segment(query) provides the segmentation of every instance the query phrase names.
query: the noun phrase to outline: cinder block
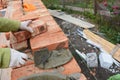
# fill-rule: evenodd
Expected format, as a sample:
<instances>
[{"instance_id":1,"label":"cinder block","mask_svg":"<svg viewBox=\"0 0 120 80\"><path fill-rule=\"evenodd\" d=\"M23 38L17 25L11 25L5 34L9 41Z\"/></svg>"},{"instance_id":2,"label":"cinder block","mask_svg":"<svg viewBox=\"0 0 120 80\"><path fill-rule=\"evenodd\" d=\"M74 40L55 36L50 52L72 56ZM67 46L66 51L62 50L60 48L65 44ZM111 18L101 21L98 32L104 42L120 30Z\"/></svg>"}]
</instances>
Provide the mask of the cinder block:
<instances>
[{"instance_id":1,"label":"cinder block","mask_svg":"<svg viewBox=\"0 0 120 80\"><path fill-rule=\"evenodd\" d=\"M31 26L34 32L33 31L32 36L35 36L41 33L43 33L47 31L47 25L44 23L46 22L44 22L39 19L32 21L31 25L30 23L30 28Z\"/></svg>"},{"instance_id":2,"label":"cinder block","mask_svg":"<svg viewBox=\"0 0 120 80\"><path fill-rule=\"evenodd\" d=\"M11 46L11 48L18 50L26 49L28 47L27 40L22 42L10 44Z\"/></svg>"},{"instance_id":3,"label":"cinder block","mask_svg":"<svg viewBox=\"0 0 120 80\"><path fill-rule=\"evenodd\" d=\"M28 65L15 69L13 69L11 77L11 80L17 80L19 78L32 75L33 74L37 73L50 72L56 72L56 71L63 74L68 75L76 73L80 73L81 71L81 70L78 65L74 58L71 60L71 61L64 65L57 68L56 70L56 68L50 69L41 69L34 66L34 64ZM62 66L63 70L59 71L59 68L61 68ZM81 78L80 80L82 80ZM84 78L83 80L85 80Z\"/></svg>"},{"instance_id":4,"label":"cinder block","mask_svg":"<svg viewBox=\"0 0 120 80\"><path fill-rule=\"evenodd\" d=\"M31 39L30 38L30 43L32 51L34 51L44 48L48 48L48 50L52 50L64 48L68 48L68 39L63 32L58 32L50 34L42 35L44 36L39 35Z\"/></svg>"}]
</instances>

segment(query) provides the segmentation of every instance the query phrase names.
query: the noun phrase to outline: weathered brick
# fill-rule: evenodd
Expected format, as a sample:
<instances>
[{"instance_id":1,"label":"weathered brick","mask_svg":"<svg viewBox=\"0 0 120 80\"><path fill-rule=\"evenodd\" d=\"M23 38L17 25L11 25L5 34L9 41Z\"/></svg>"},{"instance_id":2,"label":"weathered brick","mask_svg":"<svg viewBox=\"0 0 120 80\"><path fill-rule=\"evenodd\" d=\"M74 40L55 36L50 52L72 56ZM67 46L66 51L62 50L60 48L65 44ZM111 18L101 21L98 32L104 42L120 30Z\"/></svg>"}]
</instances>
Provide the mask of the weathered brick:
<instances>
[{"instance_id":1,"label":"weathered brick","mask_svg":"<svg viewBox=\"0 0 120 80\"><path fill-rule=\"evenodd\" d=\"M44 22L39 19L32 21L32 24L31 22L30 27L32 27L34 32L33 31L32 36L35 36L41 33L43 33L47 31L47 25L44 23L46 22Z\"/></svg>"},{"instance_id":2,"label":"weathered brick","mask_svg":"<svg viewBox=\"0 0 120 80\"><path fill-rule=\"evenodd\" d=\"M22 42L10 44L11 46L11 48L18 50L26 49L28 47L27 40Z\"/></svg>"},{"instance_id":3,"label":"weathered brick","mask_svg":"<svg viewBox=\"0 0 120 80\"><path fill-rule=\"evenodd\" d=\"M39 35L31 39L30 40L31 49L34 51L38 50L42 48L46 48L45 47L49 49L50 50L54 50L60 48L68 48L68 39L63 32L58 32L51 34L47 34L43 36Z\"/></svg>"},{"instance_id":4,"label":"weathered brick","mask_svg":"<svg viewBox=\"0 0 120 80\"><path fill-rule=\"evenodd\" d=\"M17 32L10 32L10 44L18 43L26 40L30 38L31 37L31 33L27 31L19 31ZM7 38L7 35L6 36Z\"/></svg>"},{"instance_id":5,"label":"weathered brick","mask_svg":"<svg viewBox=\"0 0 120 80\"><path fill-rule=\"evenodd\" d=\"M49 72L56 72L57 71L63 74L67 75L76 73L80 73L81 71L81 69L80 69L78 64L77 63L74 58L71 60L71 61L64 65L57 68L56 70L56 68L50 69L41 69L34 66L34 64L28 65L15 69L13 69L11 77L11 80L17 80L19 78L31 75L36 73ZM63 67L63 70L59 71L59 68L62 67Z\"/></svg>"},{"instance_id":6,"label":"weathered brick","mask_svg":"<svg viewBox=\"0 0 120 80\"><path fill-rule=\"evenodd\" d=\"M31 33L27 31L17 31L19 32L14 32L13 34L15 37L18 43L19 42L24 41L30 38L31 37Z\"/></svg>"}]
</instances>

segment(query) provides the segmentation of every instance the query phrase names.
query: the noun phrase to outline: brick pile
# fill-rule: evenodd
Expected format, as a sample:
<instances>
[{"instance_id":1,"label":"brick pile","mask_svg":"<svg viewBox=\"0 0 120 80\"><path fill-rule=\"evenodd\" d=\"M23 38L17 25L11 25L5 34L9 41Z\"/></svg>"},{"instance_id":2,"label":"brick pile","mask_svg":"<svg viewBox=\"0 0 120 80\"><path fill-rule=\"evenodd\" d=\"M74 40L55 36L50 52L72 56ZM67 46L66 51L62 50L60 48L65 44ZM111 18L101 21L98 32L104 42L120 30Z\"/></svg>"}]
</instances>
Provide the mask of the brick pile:
<instances>
[{"instance_id":1,"label":"brick pile","mask_svg":"<svg viewBox=\"0 0 120 80\"><path fill-rule=\"evenodd\" d=\"M68 38L67 38L62 30L52 17L45 6L44 5L41 1L42 0L24 0L25 3L34 4L36 8L36 10L28 12L24 12L25 14L24 16L22 12L18 9L21 8L20 1L11 1L9 7L8 5L7 11L5 17L12 19L21 21L32 20L32 23L28 26L34 29L33 30L34 32L32 34L26 31L21 31L6 33L6 38L11 41L10 42L11 47L18 50L29 47L28 45L30 45L32 52L34 52L43 48L47 48L51 51L52 50L64 48L68 49ZM56 68L55 68L48 70L40 69L34 66L34 63L30 64L28 64L24 66L19 68L13 69L12 74L11 80L16 80L21 77L26 76L28 76L35 73L39 73L49 71L55 71ZM63 74L67 74L65 75L76 73L81 73L81 70L78 65L74 58L71 61L64 65L57 68L63 67L64 69L64 70L60 72ZM85 76L82 73L81 76L79 80L86 80ZM17 8L18 7L20 8Z\"/></svg>"}]
</instances>

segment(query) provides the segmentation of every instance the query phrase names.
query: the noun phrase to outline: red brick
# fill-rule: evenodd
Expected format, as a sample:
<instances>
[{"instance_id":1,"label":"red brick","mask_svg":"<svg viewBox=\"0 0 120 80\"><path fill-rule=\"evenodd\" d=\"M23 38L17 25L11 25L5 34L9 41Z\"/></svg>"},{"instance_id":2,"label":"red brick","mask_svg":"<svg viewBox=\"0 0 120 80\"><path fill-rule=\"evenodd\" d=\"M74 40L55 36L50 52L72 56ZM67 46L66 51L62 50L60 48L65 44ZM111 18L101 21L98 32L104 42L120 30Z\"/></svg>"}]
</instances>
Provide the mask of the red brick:
<instances>
[{"instance_id":1,"label":"red brick","mask_svg":"<svg viewBox=\"0 0 120 80\"><path fill-rule=\"evenodd\" d=\"M9 46L5 44L2 44L1 46L0 44L0 48L7 48Z\"/></svg>"},{"instance_id":2,"label":"red brick","mask_svg":"<svg viewBox=\"0 0 120 80\"><path fill-rule=\"evenodd\" d=\"M10 40L10 32L6 32L5 35L7 40Z\"/></svg>"},{"instance_id":3,"label":"red brick","mask_svg":"<svg viewBox=\"0 0 120 80\"><path fill-rule=\"evenodd\" d=\"M11 18L17 20L21 21L32 20L36 19L40 17L40 10L36 10L34 11L30 11L32 12L24 13L26 14L21 16L15 17L14 16ZM16 14L16 13L15 12L15 14Z\"/></svg>"},{"instance_id":4,"label":"red brick","mask_svg":"<svg viewBox=\"0 0 120 80\"><path fill-rule=\"evenodd\" d=\"M39 35L44 36L54 33L59 32L63 31L62 30L59 26L54 20L51 20L46 22L47 31ZM38 20L39 20L39 19L38 18ZM41 20L41 19L40 18L40 20Z\"/></svg>"},{"instance_id":5,"label":"red brick","mask_svg":"<svg viewBox=\"0 0 120 80\"><path fill-rule=\"evenodd\" d=\"M63 32L56 32L58 33L48 34L47 34L43 36L39 35L31 39L30 40L31 49L34 51L38 50L42 48L46 48L45 47L49 49L50 50L55 50L57 48L68 48L68 39L64 34Z\"/></svg>"},{"instance_id":6,"label":"red brick","mask_svg":"<svg viewBox=\"0 0 120 80\"><path fill-rule=\"evenodd\" d=\"M40 19L45 22L52 20L53 20L53 17L49 15L45 15L47 16L40 16Z\"/></svg>"},{"instance_id":7,"label":"red brick","mask_svg":"<svg viewBox=\"0 0 120 80\"><path fill-rule=\"evenodd\" d=\"M13 34L14 33L10 32L10 44L17 43L17 39L16 38Z\"/></svg>"},{"instance_id":8,"label":"red brick","mask_svg":"<svg viewBox=\"0 0 120 80\"><path fill-rule=\"evenodd\" d=\"M56 68L50 69L46 69L46 70L35 67L34 64L30 64L32 65L27 65L20 68L14 69L13 69L11 77L11 80L17 80L19 78L32 75L32 74L46 72L53 72L57 69ZM62 67L65 69L62 71L59 72L66 75L77 73L80 73L81 71L81 70L78 65L74 58L72 60L63 66L58 67L58 68ZM74 67L71 67L72 66Z\"/></svg>"},{"instance_id":9,"label":"red brick","mask_svg":"<svg viewBox=\"0 0 120 80\"><path fill-rule=\"evenodd\" d=\"M11 48L18 50L26 49L28 47L27 40L22 42L16 43L11 44Z\"/></svg>"},{"instance_id":10,"label":"red brick","mask_svg":"<svg viewBox=\"0 0 120 80\"><path fill-rule=\"evenodd\" d=\"M69 75L67 74L80 73L81 71L81 69L74 58L72 60L65 65L63 65L64 69L65 70L61 73L66 74Z\"/></svg>"},{"instance_id":11,"label":"red brick","mask_svg":"<svg viewBox=\"0 0 120 80\"><path fill-rule=\"evenodd\" d=\"M50 17L50 13L47 11L43 12L40 12L40 17L47 16L49 15Z\"/></svg>"},{"instance_id":12,"label":"red brick","mask_svg":"<svg viewBox=\"0 0 120 80\"><path fill-rule=\"evenodd\" d=\"M47 31L47 27L45 23L46 22L44 22L39 19L32 21L32 24L31 22L30 27L32 27L34 32L33 31L32 36L35 36L41 33L43 33Z\"/></svg>"},{"instance_id":13,"label":"red brick","mask_svg":"<svg viewBox=\"0 0 120 80\"><path fill-rule=\"evenodd\" d=\"M24 41L30 38L31 37L31 33L27 31L17 31L19 32L14 32L13 34L15 37L18 43L19 42Z\"/></svg>"},{"instance_id":14,"label":"red brick","mask_svg":"<svg viewBox=\"0 0 120 80\"><path fill-rule=\"evenodd\" d=\"M59 25L53 20L49 20L51 21L47 21L46 23L48 26L57 25Z\"/></svg>"}]
</instances>

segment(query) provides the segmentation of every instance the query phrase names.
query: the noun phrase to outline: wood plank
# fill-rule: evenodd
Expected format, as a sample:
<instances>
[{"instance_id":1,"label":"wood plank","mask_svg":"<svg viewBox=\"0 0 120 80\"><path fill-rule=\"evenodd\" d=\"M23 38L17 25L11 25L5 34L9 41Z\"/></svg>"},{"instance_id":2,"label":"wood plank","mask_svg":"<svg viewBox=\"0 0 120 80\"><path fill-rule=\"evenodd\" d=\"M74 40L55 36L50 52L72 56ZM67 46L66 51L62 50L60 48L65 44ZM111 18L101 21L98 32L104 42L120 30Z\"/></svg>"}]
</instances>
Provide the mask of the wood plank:
<instances>
[{"instance_id":1,"label":"wood plank","mask_svg":"<svg viewBox=\"0 0 120 80\"><path fill-rule=\"evenodd\" d=\"M79 26L83 28L92 28L96 26L92 24L81 20L73 17L70 15L68 15L62 12L59 12L55 10L50 10L49 8L49 11L51 14L53 16L61 19L74 24Z\"/></svg>"},{"instance_id":2,"label":"wood plank","mask_svg":"<svg viewBox=\"0 0 120 80\"><path fill-rule=\"evenodd\" d=\"M117 45L115 45L104 39L93 33L87 29L86 29L82 32L84 32L87 38L98 44L105 50L110 54L116 46ZM120 63L120 48L116 51L117 52L112 55L116 60L118 60Z\"/></svg>"}]
</instances>

